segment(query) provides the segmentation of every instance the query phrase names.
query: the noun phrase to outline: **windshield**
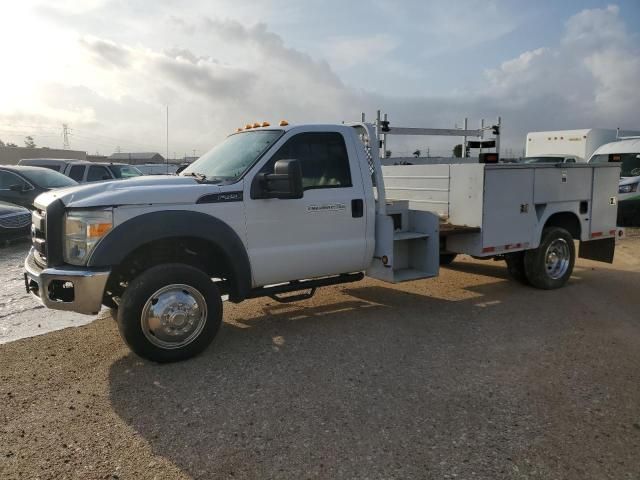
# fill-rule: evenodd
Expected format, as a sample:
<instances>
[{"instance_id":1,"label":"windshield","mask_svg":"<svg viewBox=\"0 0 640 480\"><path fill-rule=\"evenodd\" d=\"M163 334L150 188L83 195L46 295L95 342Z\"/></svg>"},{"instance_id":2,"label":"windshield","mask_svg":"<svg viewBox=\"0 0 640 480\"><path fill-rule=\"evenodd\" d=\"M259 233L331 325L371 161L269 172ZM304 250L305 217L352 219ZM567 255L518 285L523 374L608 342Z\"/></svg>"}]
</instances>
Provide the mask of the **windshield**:
<instances>
[{"instance_id":1,"label":"windshield","mask_svg":"<svg viewBox=\"0 0 640 480\"><path fill-rule=\"evenodd\" d=\"M34 169L20 170L21 174L33 183L43 188L50 189L77 185L76 181L62 174L46 168L32 168Z\"/></svg>"},{"instance_id":2,"label":"windshield","mask_svg":"<svg viewBox=\"0 0 640 480\"><path fill-rule=\"evenodd\" d=\"M546 156L542 156L538 157L528 157L524 158L523 162L528 164L531 163L561 163L564 161L564 157Z\"/></svg>"},{"instance_id":3,"label":"windshield","mask_svg":"<svg viewBox=\"0 0 640 480\"><path fill-rule=\"evenodd\" d=\"M142 172L135 167L128 165L110 165L109 167L113 173L116 178L124 178L124 179L143 175Z\"/></svg>"},{"instance_id":4,"label":"windshield","mask_svg":"<svg viewBox=\"0 0 640 480\"><path fill-rule=\"evenodd\" d=\"M256 130L231 135L182 171L180 175L203 174L207 180L213 180L234 181L243 175L257 160L282 134L283 130Z\"/></svg>"},{"instance_id":5,"label":"windshield","mask_svg":"<svg viewBox=\"0 0 640 480\"><path fill-rule=\"evenodd\" d=\"M605 163L609 162L609 157L620 157L613 160L621 162L621 177L631 177L640 176L640 153L624 153L622 154L601 154L595 155L591 158L589 163Z\"/></svg>"}]
</instances>

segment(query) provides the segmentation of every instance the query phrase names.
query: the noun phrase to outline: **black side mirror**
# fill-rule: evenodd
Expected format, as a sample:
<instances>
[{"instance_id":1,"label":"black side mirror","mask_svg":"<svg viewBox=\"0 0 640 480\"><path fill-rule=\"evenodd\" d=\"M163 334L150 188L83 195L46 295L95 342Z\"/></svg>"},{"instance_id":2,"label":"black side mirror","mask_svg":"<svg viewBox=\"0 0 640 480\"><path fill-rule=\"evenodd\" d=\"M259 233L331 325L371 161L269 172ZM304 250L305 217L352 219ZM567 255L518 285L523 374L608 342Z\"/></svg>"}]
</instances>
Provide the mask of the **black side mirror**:
<instances>
[{"instance_id":1,"label":"black side mirror","mask_svg":"<svg viewBox=\"0 0 640 480\"><path fill-rule=\"evenodd\" d=\"M292 199L303 198L302 173L300 163L297 159L289 159L287 160L278 160L274 166L274 173L260 173L256 178L258 185L256 198L269 198Z\"/></svg>"},{"instance_id":2,"label":"black side mirror","mask_svg":"<svg viewBox=\"0 0 640 480\"><path fill-rule=\"evenodd\" d=\"M9 190L15 192L22 192L26 191L26 189L24 185L16 184L12 184L14 185L10 185Z\"/></svg>"}]
</instances>

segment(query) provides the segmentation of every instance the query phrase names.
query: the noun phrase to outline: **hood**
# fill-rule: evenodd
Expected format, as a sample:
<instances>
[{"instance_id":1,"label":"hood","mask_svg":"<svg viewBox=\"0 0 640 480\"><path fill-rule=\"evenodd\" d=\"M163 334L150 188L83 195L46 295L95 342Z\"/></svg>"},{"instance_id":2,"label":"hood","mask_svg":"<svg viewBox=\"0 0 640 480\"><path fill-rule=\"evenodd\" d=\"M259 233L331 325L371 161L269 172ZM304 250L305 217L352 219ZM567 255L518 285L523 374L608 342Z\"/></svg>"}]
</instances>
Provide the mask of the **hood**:
<instances>
[{"instance_id":1,"label":"hood","mask_svg":"<svg viewBox=\"0 0 640 480\"><path fill-rule=\"evenodd\" d=\"M0 202L0 217L8 214L25 213L30 214L29 210L23 207L9 203L5 202Z\"/></svg>"},{"instance_id":2,"label":"hood","mask_svg":"<svg viewBox=\"0 0 640 480\"><path fill-rule=\"evenodd\" d=\"M640 176L635 176L637 177L621 177L619 183L620 186L629 184L633 184L639 182L640 180Z\"/></svg>"},{"instance_id":3,"label":"hood","mask_svg":"<svg viewBox=\"0 0 640 480\"><path fill-rule=\"evenodd\" d=\"M219 186L210 184L199 184L193 177L156 175L158 176L144 176L121 180L99 182L52 190L44 193L37 197L35 203L39 206L45 206L59 198L67 208L83 208L124 205L175 204L186 204L195 203L200 196L221 191Z\"/></svg>"}]
</instances>

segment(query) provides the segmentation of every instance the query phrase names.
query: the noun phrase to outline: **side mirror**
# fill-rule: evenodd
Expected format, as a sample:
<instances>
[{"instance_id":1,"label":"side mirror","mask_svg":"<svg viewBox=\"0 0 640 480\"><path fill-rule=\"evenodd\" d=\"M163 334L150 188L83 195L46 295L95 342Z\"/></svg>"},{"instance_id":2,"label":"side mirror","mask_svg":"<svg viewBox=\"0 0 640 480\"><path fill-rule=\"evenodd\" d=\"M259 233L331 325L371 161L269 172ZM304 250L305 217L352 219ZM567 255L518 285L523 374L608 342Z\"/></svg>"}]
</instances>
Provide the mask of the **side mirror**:
<instances>
[{"instance_id":1,"label":"side mirror","mask_svg":"<svg viewBox=\"0 0 640 480\"><path fill-rule=\"evenodd\" d=\"M21 193L26 191L26 187L25 189L24 185L16 184L12 184L14 185L10 185L9 190L15 192L19 192Z\"/></svg>"},{"instance_id":2,"label":"side mirror","mask_svg":"<svg viewBox=\"0 0 640 480\"><path fill-rule=\"evenodd\" d=\"M299 160L294 159L278 160L274 166L274 173L262 173L257 176L258 187L257 198L266 198L295 199L303 197L302 173Z\"/></svg>"}]
</instances>

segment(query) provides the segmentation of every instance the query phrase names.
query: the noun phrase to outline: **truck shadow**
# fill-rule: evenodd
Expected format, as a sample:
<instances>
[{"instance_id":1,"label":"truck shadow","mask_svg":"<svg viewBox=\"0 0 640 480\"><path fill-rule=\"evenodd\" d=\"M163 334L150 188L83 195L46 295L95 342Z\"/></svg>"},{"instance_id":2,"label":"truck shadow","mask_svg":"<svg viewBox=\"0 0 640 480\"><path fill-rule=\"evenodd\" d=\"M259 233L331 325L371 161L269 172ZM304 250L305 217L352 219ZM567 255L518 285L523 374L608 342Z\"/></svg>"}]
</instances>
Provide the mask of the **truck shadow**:
<instances>
[{"instance_id":1,"label":"truck shadow","mask_svg":"<svg viewBox=\"0 0 640 480\"><path fill-rule=\"evenodd\" d=\"M519 358L540 357L540 345L556 342L576 325L557 304L539 301L543 293L500 281L466 287L474 295L458 302L371 283L343 288L344 300L323 305L322 298L298 305L269 304L264 300L252 300L251 317L233 309L213 346L199 357L178 364L156 365L129 354L110 367L110 399L116 413L147 441L155 454L166 458L194 478L336 477L343 466L353 472L376 457L377 476L391 476L401 463L407 476L423 476L430 472L438 477L440 462L463 463L468 452L495 441L504 445L503 456L517 455L517 445L529 444L518 429L500 429L518 417L531 425L530 432L537 432L520 385L504 378L514 369L512 356L516 347ZM501 265L459 264L454 269L503 279L506 275ZM616 284L639 280L637 274L618 272ZM466 434L467 450L455 448L455 440ZM412 289L422 288L423 282L413 282ZM500 409L510 412L504 419Z\"/></svg>"}]
</instances>

